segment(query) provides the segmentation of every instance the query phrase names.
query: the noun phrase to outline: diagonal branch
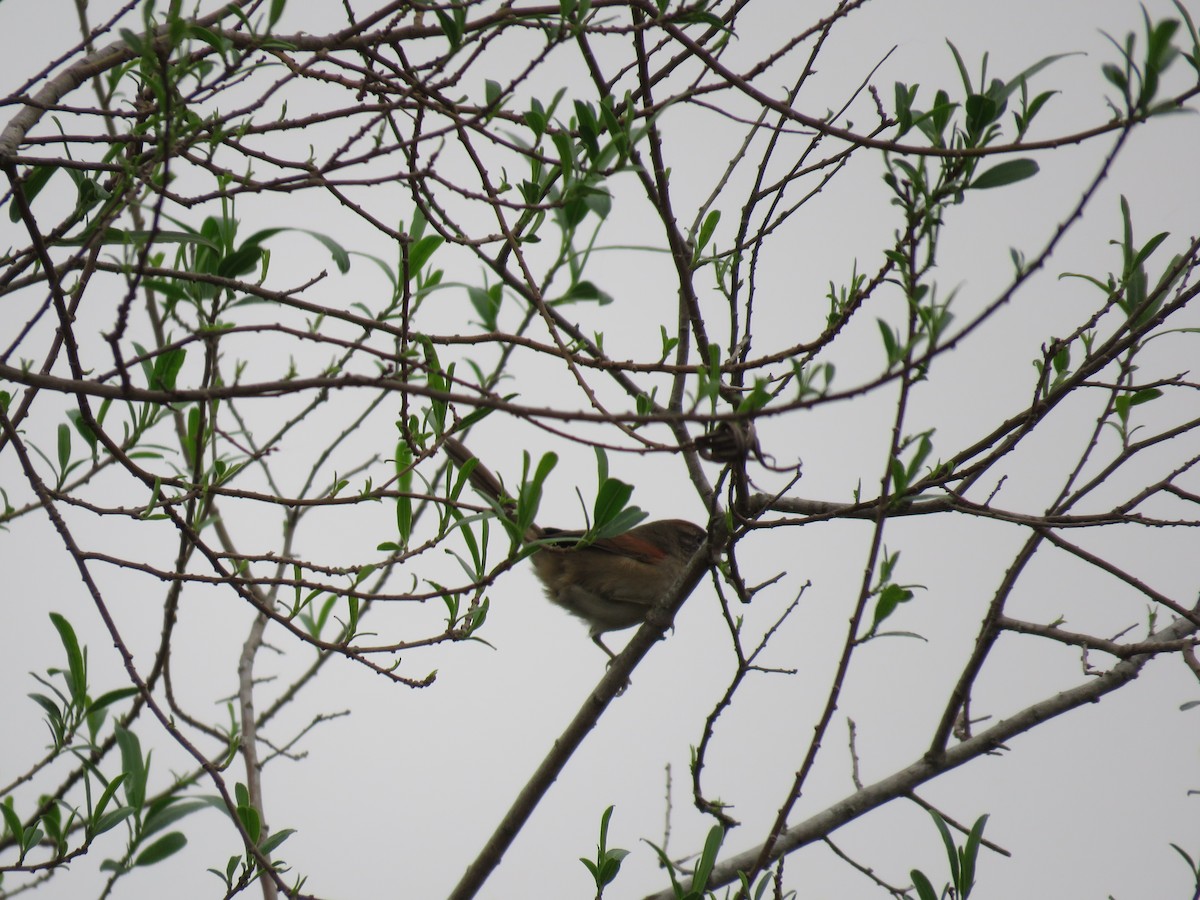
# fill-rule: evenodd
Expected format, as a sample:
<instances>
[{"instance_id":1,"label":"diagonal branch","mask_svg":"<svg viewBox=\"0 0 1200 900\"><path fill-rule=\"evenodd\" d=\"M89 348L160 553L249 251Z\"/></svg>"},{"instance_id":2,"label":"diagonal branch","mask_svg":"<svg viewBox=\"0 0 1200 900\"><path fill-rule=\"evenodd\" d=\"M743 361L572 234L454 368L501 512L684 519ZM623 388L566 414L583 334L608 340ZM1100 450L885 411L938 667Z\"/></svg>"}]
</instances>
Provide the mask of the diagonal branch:
<instances>
[{"instance_id":1,"label":"diagonal branch","mask_svg":"<svg viewBox=\"0 0 1200 900\"><path fill-rule=\"evenodd\" d=\"M938 754L928 754L893 774L848 796L781 834L770 854L771 862L777 861L787 854L830 835L838 828L896 799L904 797L920 786L974 759L1004 748L1008 742L1047 721L1082 706L1096 702L1134 680L1154 654L1148 653L1121 661L1107 672L1029 706L973 737ZM736 882L739 872L749 871L759 858L761 847L755 847L729 857L714 868L707 885L711 888ZM1196 633L1197 626L1185 619L1179 619L1146 641L1147 645L1176 643ZM664 891L646 896L645 900L675 900L674 891ZM689 883L682 886L685 892L692 888Z\"/></svg>"}]
</instances>

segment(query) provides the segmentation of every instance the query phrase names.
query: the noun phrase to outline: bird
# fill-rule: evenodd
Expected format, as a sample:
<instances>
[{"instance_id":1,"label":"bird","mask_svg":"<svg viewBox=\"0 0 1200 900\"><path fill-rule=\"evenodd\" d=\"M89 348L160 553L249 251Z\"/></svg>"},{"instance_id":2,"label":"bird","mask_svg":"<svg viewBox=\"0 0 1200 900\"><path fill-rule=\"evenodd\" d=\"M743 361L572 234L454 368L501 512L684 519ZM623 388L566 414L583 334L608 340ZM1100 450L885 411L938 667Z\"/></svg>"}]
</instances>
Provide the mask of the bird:
<instances>
[{"instance_id":1,"label":"bird","mask_svg":"<svg viewBox=\"0 0 1200 900\"><path fill-rule=\"evenodd\" d=\"M589 624L591 640L612 659L616 656L604 643L601 636L605 633L629 628L643 623L648 612L672 587L688 562L707 538L706 530L693 523L679 518L647 522L619 535L580 545L585 532L541 527L541 545L530 557L535 573L542 582L548 599Z\"/></svg>"},{"instance_id":2,"label":"bird","mask_svg":"<svg viewBox=\"0 0 1200 900\"><path fill-rule=\"evenodd\" d=\"M706 540L707 532L698 525L678 518L646 522L621 534L581 543L587 532L530 525L524 538L538 547L529 558L549 600L588 623L592 641L612 659L616 656L602 641L602 634L643 624L646 614L671 588L690 559ZM513 504L498 478L459 440L448 435L443 438L443 448L457 466L464 468L472 485L499 510L510 512Z\"/></svg>"}]
</instances>

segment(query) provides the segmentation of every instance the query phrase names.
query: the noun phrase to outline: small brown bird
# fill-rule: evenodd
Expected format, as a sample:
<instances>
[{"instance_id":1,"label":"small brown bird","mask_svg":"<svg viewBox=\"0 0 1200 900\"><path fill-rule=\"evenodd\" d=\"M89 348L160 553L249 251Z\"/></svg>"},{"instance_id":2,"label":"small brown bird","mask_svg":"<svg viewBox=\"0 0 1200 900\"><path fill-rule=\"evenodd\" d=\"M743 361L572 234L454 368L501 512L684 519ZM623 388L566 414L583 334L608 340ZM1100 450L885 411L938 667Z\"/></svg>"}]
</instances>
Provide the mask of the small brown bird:
<instances>
[{"instance_id":1,"label":"small brown bird","mask_svg":"<svg viewBox=\"0 0 1200 900\"><path fill-rule=\"evenodd\" d=\"M642 624L648 611L664 596L707 536L705 529L684 520L672 519L644 523L616 537L598 540L582 547L576 545L584 532L530 526L526 539L546 542L530 557L536 573L545 586L548 599L589 623L592 640L610 657L615 656L600 639L601 634ZM473 486L498 508L511 511L511 501L499 479L460 441L450 435L444 436L444 449L456 465L465 469Z\"/></svg>"},{"instance_id":2,"label":"small brown bird","mask_svg":"<svg viewBox=\"0 0 1200 900\"><path fill-rule=\"evenodd\" d=\"M552 543L537 550L530 558L536 573L544 584L548 599L589 623L592 640L610 657L615 656L601 640L602 633L629 628L641 624L650 608L660 600L674 583L689 560L706 538L706 530L688 521L673 519L648 522L616 537L598 540L586 546L573 546L584 532L546 528L542 530L543 538Z\"/></svg>"}]
</instances>

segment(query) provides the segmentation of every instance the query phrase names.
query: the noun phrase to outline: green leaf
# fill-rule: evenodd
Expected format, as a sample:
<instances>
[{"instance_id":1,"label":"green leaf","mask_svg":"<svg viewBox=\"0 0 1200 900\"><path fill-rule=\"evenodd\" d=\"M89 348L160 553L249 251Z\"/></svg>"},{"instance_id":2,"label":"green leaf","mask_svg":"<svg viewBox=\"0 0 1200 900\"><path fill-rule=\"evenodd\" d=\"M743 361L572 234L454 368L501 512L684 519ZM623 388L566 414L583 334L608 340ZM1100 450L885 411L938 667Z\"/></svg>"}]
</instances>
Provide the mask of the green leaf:
<instances>
[{"instance_id":1,"label":"green leaf","mask_svg":"<svg viewBox=\"0 0 1200 900\"><path fill-rule=\"evenodd\" d=\"M1131 260L1128 264L1128 270L1132 271L1140 267L1166 238L1169 237L1169 232L1162 232L1149 239Z\"/></svg>"},{"instance_id":2,"label":"green leaf","mask_svg":"<svg viewBox=\"0 0 1200 900\"><path fill-rule=\"evenodd\" d=\"M597 138L602 130L593 106L588 102L580 100L574 100L577 127L580 138L590 158L595 160L599 153Z\"/></svg>"},{"instance_id":3,"label":"green leaf","mask_svg":"<svg viewBox=\"0 0 1200 900\"><path fill-rule=\"evenodd\" d=\"M974 885L976 863L984 829L989 817L985 814L976 821L968 835L966 843L960 852L962 865L961 871L960 896L964 900L968 897Z\"/></svg>"},{"instance_id":4,"label":"green leaf","mask_svg":"<svg viewBox=\"0 0 1200 900\"><path fill-rule=\"evenodd\" d=\"M149 866L162 861L175 854L187 844L187 838L180 832L170 832L153 843L140 853L134 862L133 866Z\"/></svg>"},{"instance_id":5,"label":"green leaf","mask_svg":"<svg viewBox=\"0 0 1200 900\"><path fill-rule=\"evenodd\" d=\"M50 725L57 737L64 727L63 723L64 719L63 713L54 700L41 693L30 693L27 696L38 704L46 714L49 720Z\"/></svg>"},{"instance_id":6,"label":"green leaf","mask_svg":"<svg viewBox=\"0 0 1200 900\"><path fill-rule=\"evenodd\" d=\"M68 659L69 687L73 701L81 710L86 702L87 694L87 684L86 661L74 631L67 619L58 613L50 613L50 618L58 632Z\"/></svg>"},{"instance_id":7,"label":"green leaf","mask_svg":"<svg viewBox=\"0 0 1200 900\"><path fill-rule=\"evenodd\" d=\"M93 817L99 817L103 815L105 810L120 786L124 781L126 777L124 774L120 774L107 783L92 813Z\"/></svg>"},{"instance_id":8,"label":"green leaf","mask_svg":"<svg viewBox=\"0 0 1200 900\"><path fill-rule=\"evenodd\" d=\"M139 740L135 734L119 726L115 730L115 737L121 753L122 770L125 776L124 785L126 798L130 806L140 810L145 802L145 794L148 775L146 762L141 753Z\"/></svg>"},{"instance_id":9,"label":"green leaf","mask_svg":"<svg viewBox=\"0 0 1200 900\"><path fill-rule=\"evenodd\" d=\"M1179 846L1173 842L1169 844L1184 860L1188 866L1189 869L1195 874L1198 868L1197 863L1193 861L1190 855Z\"/></svg>"},{"instance_id":10,"label":"green leaf","mask_svg":"<svg viewBox=\"0 0 1200 900\"><path fill-rule=\"evenodd\" d=\"M452 389L453 379L454 363L446 371L442 370L436 350L431 340L422 335L420 339L426 362L426 380L430 389L436 392L446 392ZM444 431L449 404L443 399L433 395L430 399L430 406L427 416L427 421L432 428L435 436L440 436Z\"/></svg>"},{"instance_id":11,"label":"green leaf","mask_svg":"<svg viewBox=\"0 0 1200 900\"><path fill-rule=\"evenodd\" d=\"M964 104L968 129L972 134L979 134L989 125L996 121L1002 111L1001 106L991 97L985 94L973 94L968 96Z\"/></svg>"},{"instance_id":12,"label":"green leaf","mask_svg":"<svg viewBox=\"0 0 1200 900\"><path fill-rule=\"evenodd\" d=\"M202 42L213 48L222 58L227 65L232 67L235 63L230 54L233 48L233 44L228 38L209 29L195 24L188 24L185 29L188 37Z\"/></svg>"},{"instance_id":13,"label":"green leaf","mask_svg":"<svg viewBox=\"0 0 1200 900\"><path fill-rule=\"evenodd\" d=\"M912 104L915 100L920 85L909 86L902 82L894 82L894 110L899 130L897 137L902 136L912 128L914 122Z\"/></svg>"},{"instance_id":14,"label":"green leaf","mask_svg":"<svg viewBox=\"0 0 1200 900\"><path fill-rule=\"evenodd\" d=\"M598 528L610 522L624 509L633 493L633 486L613 478L605 478L600 485L593 508L593 523Z\"/></svg>"},{"instance_id":15,"label":"green leaf","mask_svg":"<svg viewBox=\"0 0 1200 900\"><path fill-rule=\"evenodd\" d=\"M607 217L612 207L612 196L605 190L590 188L582 196L584 205L601 219Z\"/></svg>"},{"instance_id":16,"label":"green leaf","mask_svg":"<svg viewBox=\"0 0 1200 900\"><path fill-rule=\"evenodd\" d=\"M969 187L973 189L988 189L1012 184L1033 177L1039 170L1037 163L1031 159L1022 158L1003 162L985 171L972 181Z\"/></svg>"},{"instance_id":17,"label":"green leaf","mask_svg":"<svg viewBox=\"0 0 1200 900\"><path fill-rule=\"evenodd\" d=\"M1064 376L1069 370L1071 353L1069 345L1064 345L1052 357L1052 366L1057 376Z\"/></svg>"},{"instance_id":18,"label":"green leaf","mask_svg":"<svg viewBox=\"0 0 1200 900\"><path fill-rule=\"evenodd\" d=\"M760 378L756 378L754 387L742 397L736 410L740 413L754 412L761 409L770 401L771 395L767 388L767 380Z\"/></svg>"},{"instance_id":19,"label":"green leaf","mask_svg":"<svg viewBox=\"0 0 1200 900\"><path fill-rule=\"evenodd\" d=\"M198 403L189 409L186 421L186 440L184 444L184 450L186 451L189 463L194 461L194 454L202 449L203 436L202 431L203 413L202 406Z\"/></svg>"},{"instance_id":20,"label":"green leaf","mask_svg":"<svg viewBox=\"0 0 1200 900\"><path fill-rule=\"evenodd\" d=\"M1081 51L1070 53L1056 54L1045 57L1024 70L1000 88L1000 92L997 99L1006 99L1014 92L1022 88L1036 74L1061 59L1076 55L1083 55Z\"/></svg>"},{"instance_id":21,"label":"green leaf","mask_svg":"<svg viewBox=\"0 0 1200 900\"><path fill-rule=\"evenodd\" d=\"M597 301L601 306L610 304L613 300L611 296L597 287L593 282L586 280L580 280L570 286L566 292L559 298L551 302L551 306L582 301Z\"/></svg>"},{"instance_id":22,"label":"green leaf","mask_svg":"<svg viewBox=\"0 0 1200 900\"><path fill-rule=\"evenodd\" d=\"M461 45L465 24L465 7L448 12L438 9L434 10L441 25L444 34L448 40L452 51L457 49Z\"/></svg>"},{"instance_id":23,"label":"green leaf","mask_svg":"<svg viewBox=\"0 0 1200 900\"><path fill-rule=\"evenodd\" d=\"M919 474L919 470L929 456L932 451L932 444L928 433L925 433L920 436L916 450L906 469L906 480L908 484L912 484L916 479Z\"/></svg>"},{"instance_id":24,"label":"green leaf","mask_svg":"<svg viewBox=\"0 0 1200 900\"><path fill-rule=\"evenodd\" d=\"M318 232L305 229L296 229L312 237L326 247L329 251L333 260L339 271L343 274L347 273L351 267L350 256L343 246L328 236Z\"/></svg>"},{"instance_id":25,"label":"green leaf","mask_svg":"<svg viewBox=\"0 0 1200 900\"><path fill-rule=\"evenodd\" d=\"M412 243L409 248L408 259L408 268L407 275L410 280L423 269L435 251L444 243L444 239L439 235L427 235Z\"/></svg>"},{"instance_id":26,"label":"green leaf","mask_svg":"<svg viewBox=\"0 0 1200 900\"><path fill-rule=\"evenodd\" d=\"M931 810L930 813L944 843L951 872L951 882L956 886L960 885L960 863L958 852L948 826L937 810Z\"/></svg>"},{"instance_id":27,"label":"green leaf","mask_svg":"<svg viewBox=\"0 0 1200 900\"><path fill-rule=\"evenodd\" d=\"M397 473L396 523L401 547L407 547L411 535L413 522L413 507L411 494L413 483L413 452L406 442L402 440L397 443L395 453L395 465Z\"/></svg>"},{"instance_id":28,"label":"green leaf","mask_svg":"<svg viewBox=\"0 0 1200 900\"><path fill-rule=\"evenodd\" d=\"M468 296L473 307L480 318L482 326L489 331L497 331L498 314L503 294L503 288L502 284L497 284L488 289L471 286L467 287Z\"/></svg>"},{"instance_id":29,"label":"green leaf","mask_svg":"<svg viewBox=\"0 0 1200 900\"><path fill-rule=\"evenodd\" d=\"M551 451L542 455L531 477L530 472L531 457L527 451L523 455L522 485L517 497L516 523L510 523L506 516L501 519L515 544L522 541L526 532L535 520L542 497L544 482L557 463L559 457Z\"/></svg>"},{"instance_id":30,"label":"green leaf","mask_svg":"<svg viewBox=\"0 0 1200 900\"><path fill-rule=\"evenodd\" d=\"M888 584L881 591L875 607L874 618L871 631L875 631L879 625L891 615L899 605L912 599L914 595L914 591L895 584Z\"/></svg>"},{"instance_id":31,"label":"green leaf","mask_svg":"<svg viewBox=\"0 0 1200 900\"><path fill-rule=\"evenodd\" d=\"M23 842L24 827L19 817L11 806L9 802L0 802L0 813L3 817L7 828L13 835L19 843Z\"/></svg>"},{"instance_id":32,"label":"green leaf","mask_svg":"<svg viewBox=\"0 0 1200 900\"><path fill-rule=\"evenodd\" d=\"M143 836L148 836L164 829L175 822L201 809L208 809L211 805L203 800L184 801L180 796L176 795L163 798L152 803L143 821Z\"/></svg>"},{"instance_id":33,"label":"green leaf","mask_svg":"<svg viewBox=\"0 0 1200 900\"><path fill-rule=\"evenodd\" d=\"M71 420L76 430L88 445L95 457L97 449L98 438L91 428L85 420L80 410L76 409L68 410L67 415Z\"/></svg>"},{"instance_id":34,"label":"green leaf","mask_svg":"<svg viewBox=\"0 0 1200 900\"><path fill-rule=\"evenodd\" d=\"M1123 422L1127 421L1130 409L1134 406L1149 402L1162 396L1162 391L1155 388L1143 389L1133 393L1125 393L1118 396L1114 399L1114 408L1118 416Z\"/></svg>"},{"instance_id":35,"label":"green leaf","mask_svg":"<svg viewBox=\"0 0 1200 900\"><path fill-rule=\"evenodd\" d=\"M537 98L533 98L531 102L531 107L523 116L525 123L534 133L536 139L540 139L545 132L548 122L548 116L543 105Z\"/></svg>"},{"instance_id":36,"label":"green leaf","mask_svg":"<svg viewBox=\"0 0 1200 900\"><path fill-rule=\"evenodd\" d=\"M693 7L682 9L675 18L676 21L686 24L702 24L723 31L729 31L728 27L720 17L713 13Z\"/></svg>"},{"instance_id":37,"label":"green leaf","mask_svg":"<svg viewBox=\"0 0 1200 900\"><path fill-rule=\"evenodd\" d=\"M909 873L920 900L938 900L938 895L927 877L920 871L914 869Z\"/></svg>"},{"instance_id":38,"label":"green leaf","mask_svg":"<svg viewBox=\"0 0 1200 900\"><path fill-rule=\"evenodd\" d=\"M54 174L58 171L58 167L46 165L34 165L29 171L21 185L22 190L27 204L32 205L32 201L42 190ZM21 215L19 205L11 202L9 210L10 221L15 222L20 221Z\"/></svg>"},{"instance_id":39,"label":"green leaf","mask_svg":"<svg viewBox=\"0 0 1200 900\"><path fill-rule=\"evenodd\" d=\"M485 97L486 105L490 107L496 104L500 97L502 89L500 85L497 81L488 78L485 82Z\"/></svg>"},{"instance_id":40,"label":"green leaf","mask_svg":"<svg viewBox=\"0 0 1200 900\"><path fill-rule=\"evenodd\" d=\"M903 355L898 338L889 324L882 319L877 319L877 323L885 349L889 368L895 364Z\"/></svg>"},{"instance_id":41,"label":"green leaf","mask_svg":"<svg viewBox=\"0 0 1200 900\"><path fill-rule=\"evenodd\" d=\"M42 842L44 835L43 830L34 825L25 830L21 843L21 850L20 857L23 859L30 850Z\"/></svg>"},{"instance_id":42,"label":"green leaf","mask_svg":"<svg viewBox=\"0 0 1200 900\"><path fill-rule=\"evenodd\" d=\"M164 351L155 358L148 378L150 390L162 390L169 391L174 390L178 374L186 358L186 350L182 348L175 348Z\"/></svg>"},{"instance_id":43,"label":"green leaf","mask_svg":"<svg viewBox=\"0 0 1200 900\"><path fill-rule=\"evenodd\" d=\"M1101 70L1104 77L1121 91L1124 96L1128 97L1129 82L1122 68L1114 64L1109 63L1103 65Z\"/></svg>"},{"instance_id":44,"label":"green leaf","mask_svg":"<svg viewBox=\"0 0 1200 900\"><path fill-rule=\"evenodd\" d=\"M261 816L255 808L249 805L238 805L236 809L238 818L241 822L247 833L256 844L261 840L262 836Z\"/></svg>"},{"instance_id":45,"label":"green leaf","mask_svg":"<svg viewBox=\"0 0 1200 900\"><path fill-rule=\"evenodd\" d=\"M259 848L264 855L269 854L289 838L292 834L296 833L296 829L282 829L273 833L259 844Z\"/></svg>"},{"instance_id":46,"label":"green leaf","mask_svg":"<svg viewBox=\"0 0 1200 900\"><path fill-rule=\"evenodd\" d=\"M222 278L236 279L253 272L257 269L267 252L264 248L256 244L246 243L233 252L223 257L217 266L215 274Z\"/></svg>"},{"instance_id":47,"label":"green leaf","mask_svg":"<svg viewBox=\"0 0 1200 900\"><path fill-rule=\"evenodd\" d=\"M1140 389L1133 394L1130 405L1134 406L1149 402L1162 396L1163 392L1156 388Z\"/></svg>"},{"instance_id":48,"label":"green leaf","mask_svg":"<svg viewBox=\"0 0 1200 900\"><path fill-rule=\"evenodd\" d=\"M672 889L676 897L683 897L682 889L676 876L676 872L679 867L671 859L663 849L647 839L645 839L655 852L659 859L662 868L666 869L671 882Z\"/></svg>"},{"instance_id":49,"label":"green leaf","mask_svg":"<svg viewBox=\"0 0 1200 900\"><path fill-rule=\"evenodd\" d=\"M693 268L697 265L714 232L721 217L721 211L713 209L706 217L701 225L696 241L692 261Z\"/></svg>"},{"instance_id":50,"label":"green leaf","mask_svg":"<svg viewBox=\"0 0 1200 900\"><path fill-rule=\"evenodd\" d=\"M593 878L598 889L598 897L602 888L613 881L619 872L622 862L628 854L627 850L607 847L608 827L614 807L609 806L602 815L599 841L597 847L597 857L595 863L585 858L579 860L587 867Z\"/></svg>"},{"instance_id":51,"label":"green leaf","mask_svg":"<svg viewBox=\"0 0 1200 900\"><path fill-rule=\"evenodd\" d=\"M67 424L63 423L57 427L57 453L59 465L60 476L60 480L65 478L71 458L71 429Z\"/></svg>"},{"instance_id":52,"label":"green leaf","mask_svg":"<svg viewBox=\"0 0 1200 900\"><path fill-rule=\"evenodd\" d=\"M719 851L724 839L724 829L719 825L714 825L710 830L706 839L705 846L697 863L693 879L693 892L702 891L707 886L708 880L715 865Z\"/></svg>"},{"instance_id":53,"label":"green leaf","mask_svg":"<svg viewBox=\"0 0 1200 900\"><path fill-rule=\"evenodd\" d=\"M134 808L127 806L122 806L95 818L91 824L89 834L94 837L104 833L115 827L134 813Z\"/></svg>"}]
</instances>

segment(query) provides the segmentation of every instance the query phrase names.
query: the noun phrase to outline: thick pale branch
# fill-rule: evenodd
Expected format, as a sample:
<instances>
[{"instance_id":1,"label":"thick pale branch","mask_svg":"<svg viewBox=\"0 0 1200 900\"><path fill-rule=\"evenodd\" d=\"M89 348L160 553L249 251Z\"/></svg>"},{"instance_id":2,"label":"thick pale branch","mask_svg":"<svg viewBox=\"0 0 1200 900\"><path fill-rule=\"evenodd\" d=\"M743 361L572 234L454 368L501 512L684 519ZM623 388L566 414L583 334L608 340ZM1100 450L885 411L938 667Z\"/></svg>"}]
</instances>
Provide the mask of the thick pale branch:
<instances>
[{"instance_id":1,"label":"thick pale branch","mask_svg":"<svg viewBox=\"0 0 1200 900\"><path fill-rule=\"evenodd\" d=\"M948 748L941 755L926 755L888 777L857 791L781 834L770 855L773 861L833 833L838 828L895 799L905 797L920 786L974 759L1007 747L1009 742L1044 722L1082 706L1093 703L1137 678L1146 664L1156 654L1146 653L1121 661L1108 671L1027 707L968 740ZM752 848L725 859L714 868L708 887L712 888L735 882L739 872L750 871L760 855L761 848ZM1195 634L1198 628L1187 619L1178 619L1161 632L1146 641L1146 645L1173 644ZM647 895L646 900L675 900L672 890Z\"/></svg>"}]
</instances>

